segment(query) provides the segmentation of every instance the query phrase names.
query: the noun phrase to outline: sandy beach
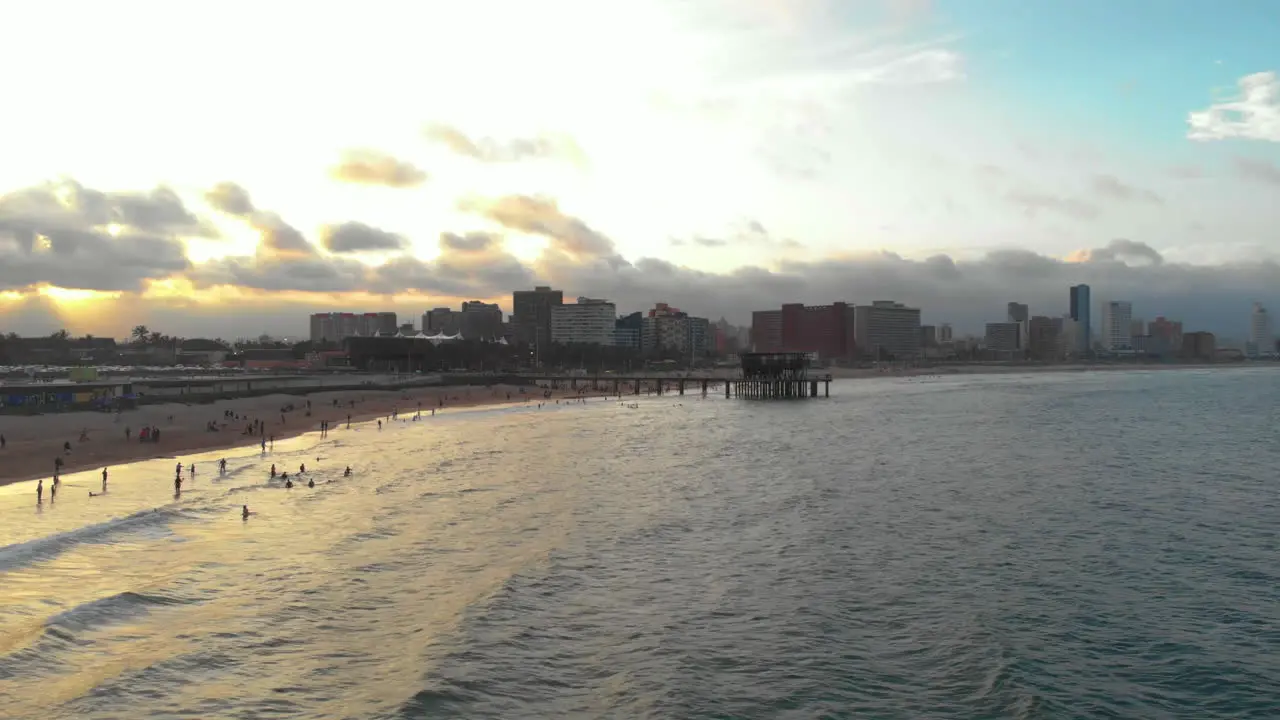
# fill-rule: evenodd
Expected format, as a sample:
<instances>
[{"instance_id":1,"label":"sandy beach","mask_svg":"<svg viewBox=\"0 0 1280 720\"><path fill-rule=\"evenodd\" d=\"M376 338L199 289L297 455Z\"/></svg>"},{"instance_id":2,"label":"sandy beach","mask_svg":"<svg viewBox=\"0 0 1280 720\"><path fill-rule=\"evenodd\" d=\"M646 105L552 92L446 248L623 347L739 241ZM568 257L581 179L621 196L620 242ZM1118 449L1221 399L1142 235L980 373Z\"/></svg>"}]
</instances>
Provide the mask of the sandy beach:
<instances>
[{"instance_id":1,"label":"sandy beach","mask_svg":"<svg viewBox=\"0 0 1280 720\"><path fill-rule=\"evenodd\" d=\"M421 411L423 415L467 407L542 401L543 389L505 385L432 387L389 391L372 390L321 392L304 395L272 395L199 404L174 403L151 405L118 414L90 412L52 413L33 416L0 415L0 433L5 439L0 454L0 485L53 476L55 457L63 458L62 474L150 459L179 457L184 454L258 444L263 438L280 440L319 429L322 421L329 421L331 432L338 432L348 424L388 417L395 411L402 417ZM564 388L553 391L548 403L567 398L608 396L608 392L576 391ZM139 442L138 433L144 426L160 429L159 442ZM264 423L265 435L246 435L244 429L257 419ZM216 432L209 429L210 422L219 427ZM70 453L63 447L70 442Z\"/></svg>"}]
</instances>

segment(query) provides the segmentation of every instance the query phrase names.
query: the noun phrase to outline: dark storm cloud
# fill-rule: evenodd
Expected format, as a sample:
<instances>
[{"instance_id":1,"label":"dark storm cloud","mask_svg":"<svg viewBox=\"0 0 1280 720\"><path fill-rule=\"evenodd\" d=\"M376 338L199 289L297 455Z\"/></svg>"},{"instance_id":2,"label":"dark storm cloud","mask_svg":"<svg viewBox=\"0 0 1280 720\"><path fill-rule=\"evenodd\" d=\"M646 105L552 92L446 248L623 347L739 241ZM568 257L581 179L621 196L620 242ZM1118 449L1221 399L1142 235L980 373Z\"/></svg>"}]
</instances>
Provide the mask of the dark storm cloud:
<instances>
[{"instance_id":1,"label":"dark storm cloud","mask_svg":"<svg viewBox=\"0 0 1280 720\"><path fill-rule=\"evenodd\" d=\"M453 153L483 162L496 163L561 158L580 163L583 158L582 151L572 139L566 137L545 135L501 141L490 138L473 138L455 127L441 124L432 124L425 128L424 133L428 139L447 148Z\"/></svg>"},{"instance_id":2,"label":"dark storm cloud","mask_svg":"<svg viewBox=\"0 0 1280 720\"><path fill-rule=\"evenodd\" d=\"M406 188L421 185L427 180L427 174L413 164L398 159L381 151L366 149L349 150L337 166L331 168L330 173L333 178L348 183L371 185L380 185L393 188Z\"/></svg>"},{"instance_id":3,"label":"dark storm cloud","mask_svg":"<svg viewBox=\"0 0 1280 720\"><path fill-rule=\"evenodd\" d=\"M353 221L325 227L321 232L322 245L329 251L335 253L349 253L403 250L408 241L403 236L361 223Z\"/></svg>"},{"instance_id":4,"label":"dark storm cloud","mask_svg":"<svg viewBox=\"0 0 1280 720\"><path fill-rule=\"evenodd\" d=\"M130 291L140 289L147 279L163 278L188 267L184 246L174 235L179 233L210 234L208 228L166 187L143 193L106 193L86 188L72 180L25 189L0 196L0 289L17 289L46 283L65 288L107 291Z\"/></svg>"}]
</instances>

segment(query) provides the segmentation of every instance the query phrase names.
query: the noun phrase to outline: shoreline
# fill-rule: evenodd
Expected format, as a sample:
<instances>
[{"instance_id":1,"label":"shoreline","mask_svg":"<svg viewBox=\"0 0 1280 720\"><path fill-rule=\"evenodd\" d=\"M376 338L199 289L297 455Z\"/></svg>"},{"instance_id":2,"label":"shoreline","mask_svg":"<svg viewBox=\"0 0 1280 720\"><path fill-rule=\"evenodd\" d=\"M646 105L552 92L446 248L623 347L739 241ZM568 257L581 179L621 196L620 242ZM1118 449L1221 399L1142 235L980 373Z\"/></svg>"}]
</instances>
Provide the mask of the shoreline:
<instances>
[{"instance_id":1,"label":"shoreline","mask_svg":"<svg viewBox=\"0 0 1280 720\"><path fill-rule=\"evenodd\" d=\"M0 433L6 437L6 447L0 451L0 487L53 477L53 457L63 457L62 475L183 455L256 447L265 436L269 441L282 441L319 431L322 421L329 421L334 432L345 426L385 419L398 411L401 417L453 410L525 405L540 401L550 402L581 397L612 397L610 392L555 390L544 400L541 388L509 386L437 386L400 390L328 391L297 395L272 395L227 400L195 405L176 403L151 405L117 415L97 412L77 412L32 416L0 416ZM138 441L137 430L147 425L160 428L160 440L156 443ZM252 420L262 420L266 435L243 433ZM217 432L208 431L204 425L212 420L221 427ZM88 441L78 441L81 430L87 431ZM64 441L73 444L70 454L63 450ZM131 439L123 441L126 427Z\"/></svg>"},{"instance_id":2,"label":"shoreline","mask_svg":"<svg viewBox=\"0 0 1280 720\"><path fill-rule=\"evenodd\" d=\"M0 415L0 433L8 441L0 453L0 486L52 477L54 457L63 457L62 475L137 462L256 446L262 436L245 434L242 430L254 419L263 421L268 439L285 440L318 431L326 419L339 431L348 423L364 423L387 417L399 408L405 414L465 408L515 406L542 400L543 389L537 386L492 385L434 386L387 390L375 388L245 397L200 404L172 403L148 405L117 415L88 411L29 416ZM911 368L830 368L831 380L849 380L1020 374L1228 369L1274 367L1266 364L1169 364L951 365ZM564 387L552 390L548 402L579 397L613 397L611 389L574 391ZM160 443L139 443L136 430L144 426L158 427L162 433ZM691 380L723 381L731 376L725 374L684 376ZM212 421L221 428L210 433L205 426ZM62 450L65 441L73 444L70 454ZM79 442L81 430L87 433L88 441ZM126 427L132 439L122 443ZM677 381L682 375L672 373L668 379Z\"/></svg>"}]
</instances>

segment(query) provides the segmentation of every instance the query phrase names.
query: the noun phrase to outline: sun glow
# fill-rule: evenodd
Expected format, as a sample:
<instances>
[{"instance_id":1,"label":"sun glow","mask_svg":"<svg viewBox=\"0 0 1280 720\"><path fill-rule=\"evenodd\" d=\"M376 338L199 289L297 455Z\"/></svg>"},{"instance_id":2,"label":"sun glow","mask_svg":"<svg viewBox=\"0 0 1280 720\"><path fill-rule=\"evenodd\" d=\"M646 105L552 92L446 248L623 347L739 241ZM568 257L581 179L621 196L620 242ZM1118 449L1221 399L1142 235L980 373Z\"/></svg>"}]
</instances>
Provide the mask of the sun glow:
<instances>
[{"instance_id":1,"label":"sun glow","mask_svg":"<svg viewBox=\"0 0 1280 720\"><path fill-rule=\"evenodd\" d=\"M105 300L113 300L122 297L122 292L105 292L90 290L60 288L55 286L43 286L38 289L38 294L49 299L58 305L74 305L95 302Z\"/></svg>"}]
</instances>

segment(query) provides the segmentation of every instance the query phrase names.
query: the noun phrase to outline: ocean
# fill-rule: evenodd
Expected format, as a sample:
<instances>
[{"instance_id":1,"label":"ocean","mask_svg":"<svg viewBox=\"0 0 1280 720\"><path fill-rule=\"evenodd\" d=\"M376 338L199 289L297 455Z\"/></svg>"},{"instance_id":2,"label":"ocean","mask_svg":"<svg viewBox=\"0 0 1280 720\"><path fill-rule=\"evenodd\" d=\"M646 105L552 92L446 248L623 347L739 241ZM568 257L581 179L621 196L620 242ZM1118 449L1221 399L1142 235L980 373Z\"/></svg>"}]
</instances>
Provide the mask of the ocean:
<instances>
[{"instance_id":1,"label":"ocean","mask_svg":"<svg viewBox=\"0 0 1280 720\"><path fill-rule=\"evenodd\" d=\"M172 459L113 468L108 496L89 498L102 482L96 472L67 477L56 502L36 506L33 482L0 488L0 717L11 718L893 718L1274 718L1280 715L1280 491L1275 416L1280 400L1280 372L1264 369L1060 373L839 381L830 399L772 402L672 396L568 405L452 411L419 421L360 426L283 442L265 459L254 449L185 457L198 471L175 500ZM285 489L266 479L271 462L292 473L304 462L318 486Z\"/></svg>"}]
</instances>

